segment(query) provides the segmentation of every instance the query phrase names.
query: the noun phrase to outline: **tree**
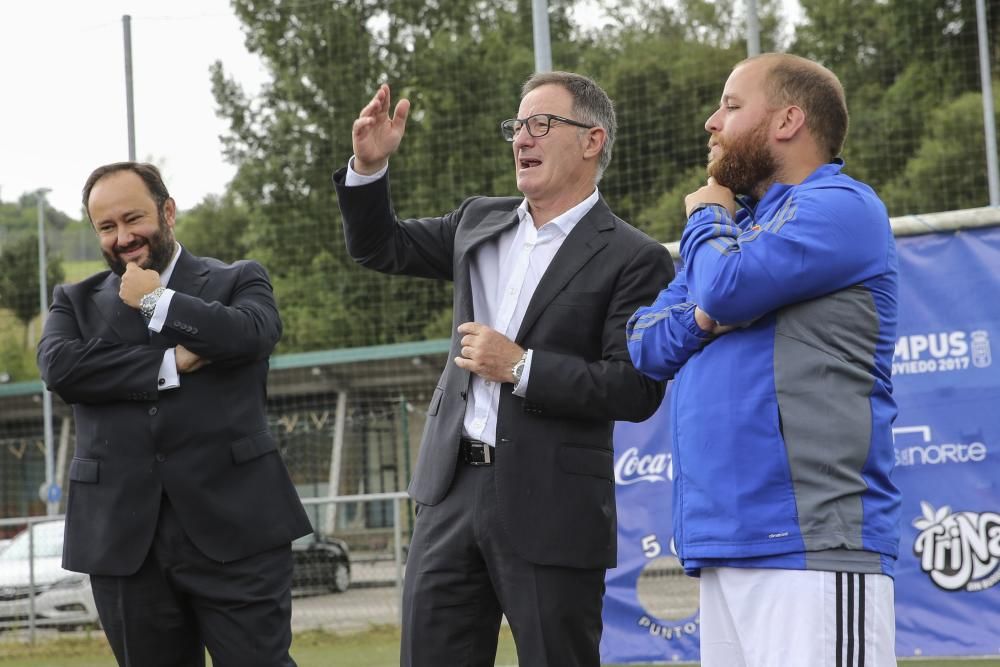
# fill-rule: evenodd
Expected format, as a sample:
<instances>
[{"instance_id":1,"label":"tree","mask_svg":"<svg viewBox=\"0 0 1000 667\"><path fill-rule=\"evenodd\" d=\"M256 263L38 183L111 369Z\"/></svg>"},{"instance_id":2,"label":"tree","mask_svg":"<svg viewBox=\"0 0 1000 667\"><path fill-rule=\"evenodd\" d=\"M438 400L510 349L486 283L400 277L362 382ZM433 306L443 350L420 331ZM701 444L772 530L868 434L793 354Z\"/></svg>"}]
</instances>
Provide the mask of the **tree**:
<instances>
[{"instance_id":1,"label":"tree","mask_svg":"<svg viewBox=\"0 0 1000 667\"><path fill-rule=\"evenodd\" d=\"M871 184L877 191L895 180L922 144L936 110L965 93L979 90L975 3L961 0L887 0L879 3L866 0L801 0L807 23L797 31L792 51L820 61L837 73L845 88L852 119L845 154L849 173ZM990 0L987 30L995 41L1000 34L1000 1ZM922 192L934 191L934 182L910 184Z\"/></svg>"},{"instance_id":2,"label":"tree","mask_svg":"<svg viewBox=\"0 0 1000 667\"><path fill-rule=\"evenodd\" d=\"M381 81L391 82L395 100L407 95L414 105L403 146L391 161L394 203L400 216L439 215L457 206L463 193L514 193L512 154L499 136L498 121L515 113L521 84L533 70L530 0L503 0L491 3L463 0L429 5L419 0L373 3L360 0L336 0L326 3L288 3L271 0L236 0L233 7L246 29L248 48L263 59L273 78L253 100L216 63L211 72L219 114L230 123L224 142L228 158L239 166L229 192L248 212L249 253L263 261L271 273L285 325L281 351L379 344L422 339L427 326L436 331L450 309L451 289L447 283L378 275L358 268L346 253L331 177L351 156L351 125ZM565 2L550 2L550 24L555 42L570 44Z\"/></svg>"},{"instance_id":3,"label":"tree","mask_svg":"<svg viewBox=\"0 0 1000 667\"><path fill-rule=\"evenodd\" d=\"M732 0L716 3L699 0L685 0L672 7L655 0L632 0L626 3L609 2L605 9L615 12L616 22L595 34L596 44L581 55L581 66L601 82L616 103L619 129L612 164L599 187L617 214L663 242L678 239L684 224L683 196L704 182L708 138L703 125L718 105L722 87L733 65L745 57L742 13L736 11ZM780 28L773 2L761 2L762 46L774 49Z\"/></svg>"},{"instance_id":4,"label":"tree","mask_svg":"<svg viewBox=\"0 0 1000 667\"><path fill-rule=\"evenodd\" d=\"M196 255L214 257L229 263L250 256L254 245L250 232L250 213L246 206L237 203L231 194L220 196L209 195L193 208L177 214L176 235L186 248Z\"/></svg>"},{"instance_id":5,"label":"tree","mask_svg":"<svg viewBox=\"0 0 1000 667\"><path fill-rule=\"evenodd\" d=\"M39 313L38 236L31 235L6 245L0 255L0 305L10 310L25 327L25 345L28 345L27 331L30 323ZM47 283L50 290L65 278L60 258L47 253Z\"/></svg>"},{"instance_id":6,"label":"tree","mask_svg":"<svg viewBox=\"0 0 1000 667\"><path fill-rule=\"evenodd\" d=\"M982 97L979 93L966 93L933 112L928 125L928 130L913 156L899 173L883 188L883 198L892 215L938 211L985 206L989 203L986 169L970 169L969 165L985 163ZM1000 82L994 80L994 109L1000 108Z\"/></svg>"}]
</instances>

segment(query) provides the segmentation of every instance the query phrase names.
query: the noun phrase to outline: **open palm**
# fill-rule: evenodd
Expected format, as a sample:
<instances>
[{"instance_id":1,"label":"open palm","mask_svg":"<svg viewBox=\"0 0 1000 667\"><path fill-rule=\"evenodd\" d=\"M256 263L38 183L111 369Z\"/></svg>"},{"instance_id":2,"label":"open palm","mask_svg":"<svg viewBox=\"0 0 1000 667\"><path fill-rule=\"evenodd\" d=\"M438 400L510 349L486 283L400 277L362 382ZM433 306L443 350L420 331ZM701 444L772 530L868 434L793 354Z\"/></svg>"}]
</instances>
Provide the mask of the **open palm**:
<instances>
[{"instance_id":1,"label":"open palm","mask_svg":"<svg viewBox=\"0 0 1000 667\"><path fill-rule=\"evenodd\" d=\"M382 84L369 103L361 111L353 125L352 138L355 157L353 168L360 174L368 175L377 172L387 164L388 158L398 148L404 133L410 106L408 99L402 99L397 103L392 118L389 114L391 100L389 85Z\"/></svg>"}]
</instances>

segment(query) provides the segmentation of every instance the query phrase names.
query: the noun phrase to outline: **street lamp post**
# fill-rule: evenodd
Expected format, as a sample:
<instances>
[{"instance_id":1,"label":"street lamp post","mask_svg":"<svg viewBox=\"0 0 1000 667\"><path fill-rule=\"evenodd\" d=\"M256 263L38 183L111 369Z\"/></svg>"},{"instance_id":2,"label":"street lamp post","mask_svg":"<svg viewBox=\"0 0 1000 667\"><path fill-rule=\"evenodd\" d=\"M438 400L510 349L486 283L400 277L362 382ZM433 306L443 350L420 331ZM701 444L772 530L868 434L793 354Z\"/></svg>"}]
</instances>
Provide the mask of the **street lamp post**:
<instances>
[{"instance_id":1,"label":"street lamp post","mask_svg":"<svg viewBox=\"0 0 1000 667\"><path fill-rule=\"evenodd\" d=\"M45 482L41 490L40 496L46 504L48 516L58 513L58 490L53 488L54 480L53 433L52 422L52 401L51 394L43 384L42 392L45 454ZM45 216L44 212L45 196L50 190L46 188L37 190L38 232L39 295L40 321L40 328L44 328L48 307L47 264L47 257L45 233Z\"/></svg>"}]
</instances>

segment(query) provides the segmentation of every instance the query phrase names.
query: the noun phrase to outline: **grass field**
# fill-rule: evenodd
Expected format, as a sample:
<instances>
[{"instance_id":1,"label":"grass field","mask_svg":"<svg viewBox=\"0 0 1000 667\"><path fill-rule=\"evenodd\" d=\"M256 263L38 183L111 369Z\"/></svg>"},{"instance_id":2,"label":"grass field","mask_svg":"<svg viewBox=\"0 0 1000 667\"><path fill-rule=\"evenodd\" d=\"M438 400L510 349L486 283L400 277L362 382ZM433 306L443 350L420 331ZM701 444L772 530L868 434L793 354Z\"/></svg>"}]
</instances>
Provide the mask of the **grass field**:
<instances>
[{"instance_id":1,"label":"grass field","mask_svg":"<svg viewBox=\"0 0 1000 667\"><path fill-rule=\"evenodd\" d=\"M65 275L65 282L70 283L77 282L99 271L106 269L107 265L102 260L89 260L87 261L64 261L62 265Z\"/></svg>"},{"instance_id":2,"label":"grass field","mask_svg":"<svg viewBox=\"0 0 1000 667\"><path fill-rule=\"evenodd\" d=\"M397 627L377 627L361 633L338 635L317 631L296 634L291 653L300 667L330 667L336 665L355 667L393 667L398 664L399 631ZM7 641L0 634L0 667L115 667L115 662L101 633L94 633L88 638L61 638L39 642L36 646ZM956 659L950 660L923 659L919 660L901 660L899 665L909 667L1000 667L1000 659ZM517 663L513 642L508 630L503 630L496 665L515 667ZM634 665L631 667L652 667L652 665Z\"/></svg>"}]
</instances>

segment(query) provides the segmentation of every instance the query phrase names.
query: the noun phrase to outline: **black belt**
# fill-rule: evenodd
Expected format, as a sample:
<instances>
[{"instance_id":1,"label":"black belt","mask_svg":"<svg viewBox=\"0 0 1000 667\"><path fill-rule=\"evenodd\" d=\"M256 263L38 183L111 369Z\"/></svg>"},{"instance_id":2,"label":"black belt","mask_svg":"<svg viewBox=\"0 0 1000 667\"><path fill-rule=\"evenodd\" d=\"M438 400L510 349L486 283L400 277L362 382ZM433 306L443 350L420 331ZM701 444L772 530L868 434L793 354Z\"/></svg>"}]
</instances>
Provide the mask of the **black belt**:
<instances>
[{"instance_id":1,"label":"black belt","mask_svg":"<svg viewBox=\"0 0 1000 667\"><path fill-rule=\"evenodd\" d=\"M495 448L487 443L481 441L462 437L460 440L459 455L459 460L464 463L475 466L493 465L495 461Z\"/></svg>"}]
</instances>

